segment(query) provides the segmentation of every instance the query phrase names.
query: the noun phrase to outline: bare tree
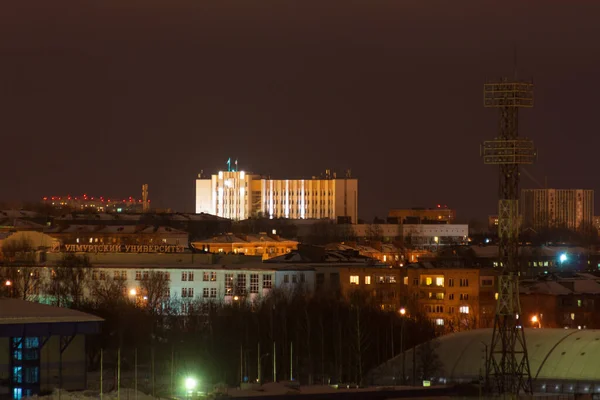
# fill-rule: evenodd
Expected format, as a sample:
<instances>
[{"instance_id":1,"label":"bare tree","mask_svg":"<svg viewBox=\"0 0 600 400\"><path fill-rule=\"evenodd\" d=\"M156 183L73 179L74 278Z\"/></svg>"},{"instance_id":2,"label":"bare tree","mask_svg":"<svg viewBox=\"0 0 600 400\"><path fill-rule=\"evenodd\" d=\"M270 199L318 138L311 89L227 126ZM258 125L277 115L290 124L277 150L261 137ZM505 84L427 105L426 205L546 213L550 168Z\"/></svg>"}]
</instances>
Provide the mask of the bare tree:
<instances>
[{"instance_id":1,"label":"bare tree","mask_svg":"<svg viewBox=\"0 0 600 400\"><path fill-rule=\"evenodd\" d=\"M39 294L40 277L39 270L36 266L36 255L31 240L25 237L15 240L9 240L2 244L2 253L6 263L0 271L0 283L5 286L8 296L18 298L25 300L35 300Z\"/></svg>"},{"instance_id":2,"label":"bare tree","mask_svg":"<svg viewBox=\"0 0 600 400\"><path fill-rule=\"evenodd\" d=\"M169 293L168 293L170 286L169 278L168 274L161 271L151 271L146 275L144 276L140 283L145 306L152 313L157 313L163 308L165 301L169 299Z\"/></svg>"},{"instance_id":3,"label":"bare tree","mask_svg":"<svg viewBox=\"0 0 600 400\"><path fill-rule=\"evenodd\" d=\"M91 265L87 256L79 256L72 254L66 254L51 272L51 276L47 286L46 292L53 297L54 303L58 306L66 306L77 307L81 306L84 300L85 289L89 287L91 271Z\"/></svg>"},{"instance_id":4,"label":"bare tree","mask_svg":"<svg viewBox=\"0 0 600 400\"><path fill-rule=\"evenodd\" d=\"M90 280L89 286L91 297L96 304L117 305L125 301L126 297L126 289L125 280L111 277L106 277L105 279L99 280Z\"/></svg>"},{"instance_id":5,"label":"bare tree","mask_svg":"<svg viewBox=\"0 0 600 400\"><path fill-rule=\"evenodd\" d=\"M417 348L417 354L419 363L418 370L422 380L428 380L443 369L443 365L438 354L439 343L436 339L425 342Z\"/></svg>"}]
</instances>

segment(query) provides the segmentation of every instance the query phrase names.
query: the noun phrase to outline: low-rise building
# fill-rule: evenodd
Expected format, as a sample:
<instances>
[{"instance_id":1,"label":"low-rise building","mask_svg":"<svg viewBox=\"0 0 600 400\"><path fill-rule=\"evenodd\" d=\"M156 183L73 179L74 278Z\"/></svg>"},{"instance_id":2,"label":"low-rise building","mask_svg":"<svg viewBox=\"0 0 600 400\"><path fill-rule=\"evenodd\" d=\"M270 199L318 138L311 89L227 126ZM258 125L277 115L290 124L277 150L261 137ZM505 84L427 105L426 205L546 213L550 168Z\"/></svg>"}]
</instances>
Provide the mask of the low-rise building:
<instances>
[{"instance_id":1,"label":"low-rise building","mask_svg":"<svg viewBox=\"0 0 600 400\"><path fill-rule=\"evenodd\" d=\"M256 256L260 256L266 259L278 256L289 252L298 248L298 242L293 240L282 238L274 234L261 233L256 235L252 234L237 235L231 234L222 235L208 239L195 241L191 243L192 247L198 250L215 253L227 253L242 254Z\"/></svg>"},{"instance_id":2,"label":"low-rise building","mask_svg":"<svg viewBox=\"0 0 600 400\"><path fill-rule=\"evenodd\" d=\"M591 328L596 329L600 327L600 277L586 273L574 273L572 274L550 274L535 280L522 282L520 286L520 301L525 324L534 328L563 328L580 329Z\"/></svg>"},{"instance_id":3,"label":"low-rise building","mask_svg":"<svg viewBox=\"0 0 600 400\"><path fill-rule=\"evenodd\" d=\"M79 246L84 245L88 246L90 252L102 251L105 246L180 246L184 248L188 248L189 236L187 232L172 228L163 226L141 225L103 226L105 225L83 225L71 224L69 225L61 225L45 230L46 234L59 240L64 247ZM80 251L89 251L87 250L77 250Z\"/></svg>"},{"instance_id":4,"label":"low-rise building","mask_svg":"<svg viewBox=\"0 0 600 400\"><path fill-rule=\"evenodd\" d=\"M450 209L445 205L440 205L434 208L422 208L400 209L393 209L389 211L388 218L397 218L399 223L420 223L433 221L449 223L453 223L456 218L456 210Z\"/></svg>"}]
</instances>

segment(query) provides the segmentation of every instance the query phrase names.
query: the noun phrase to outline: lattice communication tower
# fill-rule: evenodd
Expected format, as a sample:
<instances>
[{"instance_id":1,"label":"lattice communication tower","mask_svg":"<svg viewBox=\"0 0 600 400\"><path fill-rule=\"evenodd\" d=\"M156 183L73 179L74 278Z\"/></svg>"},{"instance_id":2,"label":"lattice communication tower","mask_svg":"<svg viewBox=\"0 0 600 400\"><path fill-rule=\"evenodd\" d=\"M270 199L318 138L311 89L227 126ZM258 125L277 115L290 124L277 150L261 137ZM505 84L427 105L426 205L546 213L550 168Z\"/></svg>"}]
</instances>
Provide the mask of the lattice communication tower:
<instances>
[{"instance_id":1,"label":"lattice communication tower","mask_svg":"<svg viewBox=\"0 0 600 400\"><path fill-rule=\"evenodd\" d=\"M532 141L518 136L518 108L533 108L533 83L504 78L497 81L484 84L484 107L499 109L499 135L494 139L483 143L481 153L485 164L499 165L499 194L498 215L499 261L502 272L498 279L498 295L492 340L486 362L486 381L488 390L506 395L517 396L519 392L531 393L532 389L529 362L523 326L520 319L518 239L519 233L519 214L518 210L519 188L519 165L534 163L536 152Z\"/></svg>"}]
</instances>

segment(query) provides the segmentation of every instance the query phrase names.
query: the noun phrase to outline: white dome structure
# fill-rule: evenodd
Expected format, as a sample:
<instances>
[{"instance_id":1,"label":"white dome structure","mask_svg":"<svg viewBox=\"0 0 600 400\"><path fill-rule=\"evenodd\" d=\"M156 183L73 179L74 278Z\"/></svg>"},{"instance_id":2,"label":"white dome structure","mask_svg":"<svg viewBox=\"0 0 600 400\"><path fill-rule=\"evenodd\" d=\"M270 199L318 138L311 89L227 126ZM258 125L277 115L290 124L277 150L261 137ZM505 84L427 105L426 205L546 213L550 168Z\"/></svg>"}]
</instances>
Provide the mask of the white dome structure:
<instances>
[{"instance_id":1,"label":"white dome structure","mask_svg":"<svg viewBox=\"0 0 600 400\"><path fill-rule=\"evenodd\" d=\"M526 329L525 335L527 344L534 393L578 393L585 394L600 393L600 330L543 329ZM437 343L428 350L422 345L417 348L414 358L412 349L405 352L404 358L401 354L370 372L372 384L381 385L400 384L403 369L405 377L404 382L410 384L413 378L413 364L416 368L415 380L419 385L421 379L431 380L433 384L478 382L484 378L486 357L492 337L492 329L479 329L446 335L436 339ZM420 373L426 351L435 353L435 358L439 360L429 377L422 378Z\"/></svg>"}]
</instances>

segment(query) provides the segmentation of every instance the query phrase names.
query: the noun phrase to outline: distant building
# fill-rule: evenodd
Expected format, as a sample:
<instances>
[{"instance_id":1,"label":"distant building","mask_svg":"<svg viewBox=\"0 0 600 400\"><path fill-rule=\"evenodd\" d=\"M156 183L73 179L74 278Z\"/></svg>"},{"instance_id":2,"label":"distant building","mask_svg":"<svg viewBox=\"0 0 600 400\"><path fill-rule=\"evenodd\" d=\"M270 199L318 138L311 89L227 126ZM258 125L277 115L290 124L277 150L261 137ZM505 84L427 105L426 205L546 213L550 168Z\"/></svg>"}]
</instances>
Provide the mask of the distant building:
<instances>
[{"instance_id":1,"label":"distant building","mask_svg":"<svg viewBox=\"0 0 600 400\"><path fill-rule=\"evenodd\" d=\"M520 211L522 218L522 229L564 228L576 230L586 226L592 226L594 213L594 190L572 189L524 189L521 191L520 206Z\"/></svg>"},{"instance_id":2,"label":"distant building","mask_svg":"<svg viewBox=\"0 0 600 400\"><path fill-rule=\"evenodd\" d=\"M456 218L456 210L450 209L445 205L437 205L437 208L422 208L400 209L393 209L389 211L388 216L390 218L397 218L399 223L417 224L419 223L436 221L438 222L453 223Z\"/></svg>"},{"instance_id":3,"label":"distant building","mask_svg":"<svg viewBox=\"0 0 600 400\"><path fill-rule=\"evenodd\" d=\"M598 276L586 273L574 273L576 274L548 275L541 279L523 282L520 286L520 300L523 314L528 327L537 328L561 328L582 329L591 328L596 329L600 327L600 320L598 316L600 311L600 285Z\"/></svg>"},{"instance_id":4,"label":"distant building","mask_svg":"<svg viewBox=\"0 0 600 400\"><path fill-rule=\"evenodd\" d=\"M63 209L67 211L86 211L99 212L122 213L141 213L145 210L142 200L129 197L125 199L113 199L102 197L95 197L85 194L80 196L70 196L72 195L43 197L42 203L55 209Z\"/></svg>"},{"instance_id":5,"label":"distant building","mask_svg":"<svg viewBox=\"0 0 600 400\"><path fill-rule=\"evenodd\" d=\"M358 212L358 180L350 177L349 171L344 177L338 178L335 173L326 172L325 176L308 179L272 179L242 171L220 171L209 178L203 178L201 174L196 181L196 212L211 214L235 220L240 220L260 216L269 218L304 219L325 219L336 220L340 219L356 224Z\"/></svg>"},{"instance_id":6,"label":"distant building","mask_svg":"<svg viewBox=\"0 0 600 400\"><path fill-rule=\"evenodd\" d=\"M147 246L158 247L172 246L188 248L189 236L187 232L168 227L158 227L147 225L104 226L100 225L74 225L58 226L45 230L46 235L59 239L64 251L71 252L113 252L113 248L104 246ZM149 252L145 249L137 252Z\"/></svg>"},{"instance_id":7,"label":"distant building","mask_svg":"<svg viewBox=\"0 0 600 400\"><path fill-rule=\"evenodd\" d=\"M195 241L191 243L192 247L198 250L215 253L226 253L242 254L252 256L260 256L266 259L288 253L298 248L298 242L293 240L281 238L277 235L264 233L257 234L235 235L231 233L207 239Z\"/></svg>"},{"instance_id":8,"label":"distant building","mask_svg":"<svg viewBox=\"0 0 600 400\"><path fill-rule=\"evenodd\" d=\"M447 224L431 223L411 224L405 223L403 224L357 224L352 226L353 237L357 239L363 239L388 242L398 241L402 241L414 248L426 250L435 250L441 246L467 244L469 230L467 224Z\"/></svg>"},{"instance_id":9,"label":"distant building","mask_svg":"<svg viewBox=\"0 0 600 400\"><path fill-rule=\"evenodd\" d=\"M498 228L499 219L498 215L492 215L488 216L488 230L491 232L497 232Z\"/></svg>"},{"instance_id":10,"label":"distant building","mask_svg":"<svg viewBox=\"0 0 600 400\"><path fill-rule=\"evenodd\" d=\"M426 250L437 250L441 247L463 245L467 244L469 231L468 224L402 224L402 237L404 242L414 248Z\"/></svg>"}]
</instances>

